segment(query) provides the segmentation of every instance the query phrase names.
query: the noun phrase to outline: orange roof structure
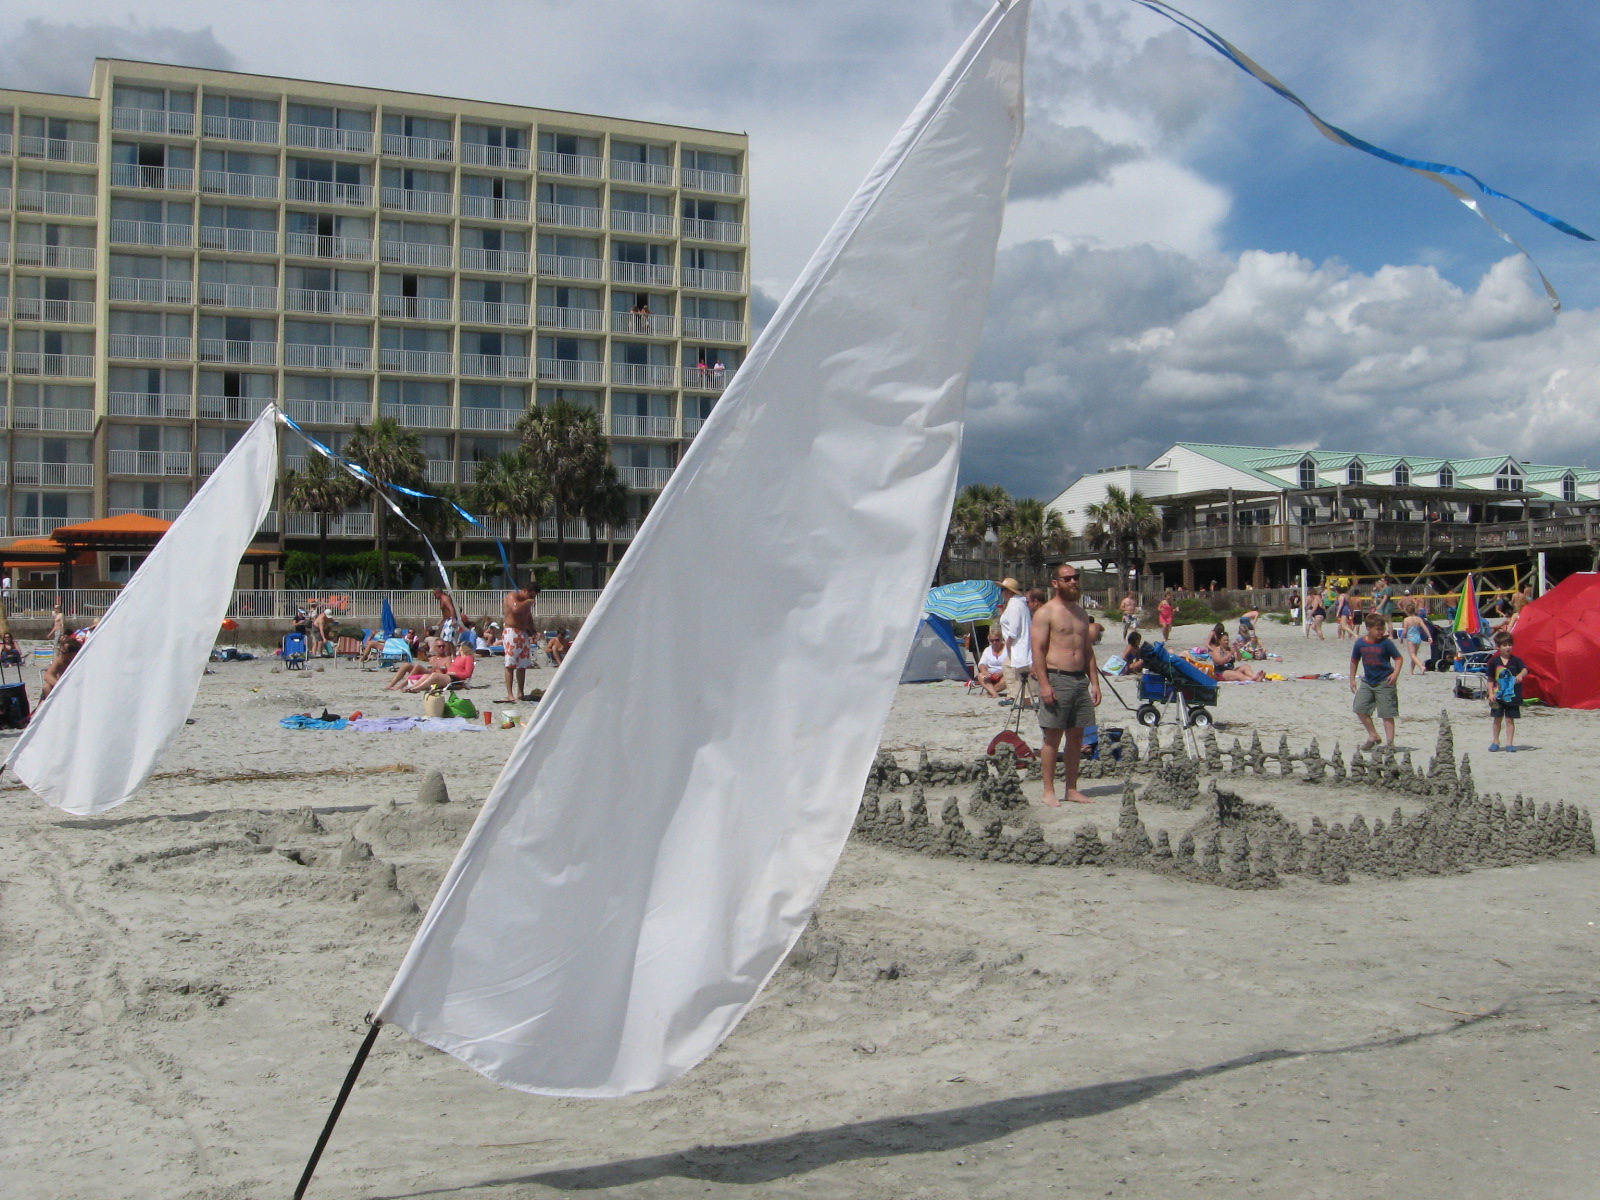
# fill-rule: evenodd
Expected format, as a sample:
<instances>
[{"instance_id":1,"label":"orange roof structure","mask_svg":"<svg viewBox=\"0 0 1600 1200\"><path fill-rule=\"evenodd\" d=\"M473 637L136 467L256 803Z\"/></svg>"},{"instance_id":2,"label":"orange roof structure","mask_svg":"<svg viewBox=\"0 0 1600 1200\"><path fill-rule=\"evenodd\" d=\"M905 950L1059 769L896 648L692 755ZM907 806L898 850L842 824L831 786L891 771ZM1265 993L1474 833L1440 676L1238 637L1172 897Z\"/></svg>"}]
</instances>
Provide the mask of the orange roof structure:
<instances>
[{"instance_id":1,"label":"orange roof structure","mask_svg":"<svg viewBox=\"0 0 1600 1200\"><path fill-rule=\"evenodd\" d=\"M51 540L62 546L104 545L109 546L134 545L154 545L173 523L162 519L131 513L111 516L59 527L51 533Z\"/></svg>"}]
</instances>

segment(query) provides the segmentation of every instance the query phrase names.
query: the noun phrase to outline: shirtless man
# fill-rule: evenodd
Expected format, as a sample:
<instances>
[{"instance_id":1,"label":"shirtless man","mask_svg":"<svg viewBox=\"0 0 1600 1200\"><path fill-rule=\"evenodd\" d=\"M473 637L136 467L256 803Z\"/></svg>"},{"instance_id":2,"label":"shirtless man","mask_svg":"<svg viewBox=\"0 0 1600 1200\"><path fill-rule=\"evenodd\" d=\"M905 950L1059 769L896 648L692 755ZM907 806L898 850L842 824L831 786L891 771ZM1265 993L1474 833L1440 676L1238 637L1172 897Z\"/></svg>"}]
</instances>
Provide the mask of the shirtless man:
<instances>
[{"instance_id":1,"label":"shirtless man","mask_svg":"<svg viewBox=\"0 0 1600 1200\"><path fill-rule=\"evenodd\" d=\"M454 641L459 631L459 613L451 595L444 588L434 588L434 595L440 607L441 618L439 628L439 636L446 641Z\"/></svg>"},{"instance_id":2,"label":"shirtless man","mask_svg":"<svg viewBox=\"0 0 1600 1200\"><path fill-rule=\"evenodd\" d=\"M531 580L514 591L507 593L503 606L504 628L504 664L506 687L505 704L522 701L526 670L536 666L535 652L536 646L532 610L540 589Z\"/></svg>"},{"instance_id":3,"label":"shirtless man","mask_svg":"<svg viewBox=\"0 0 1600 1200\"><path fill-rule=\"evenodd\" d=\"M1053 574L1054 597L1035 614L1032 626L1034 665L1040 693L1039 721L1044 737L1042 761L1043 804L1058 808L1061 802L1055 797L1055 772L1058 752L1063 760L1065 800L1076 803L1094 803L1076 788L1084 727L1096 723L1094 710L1102 700L1090 621L1080 604L1081 582L1077 568L1069 564L1060 564ZM1061 752L1063 733L1066 738L1065 751Z\"/></svg>"}]
</instances>

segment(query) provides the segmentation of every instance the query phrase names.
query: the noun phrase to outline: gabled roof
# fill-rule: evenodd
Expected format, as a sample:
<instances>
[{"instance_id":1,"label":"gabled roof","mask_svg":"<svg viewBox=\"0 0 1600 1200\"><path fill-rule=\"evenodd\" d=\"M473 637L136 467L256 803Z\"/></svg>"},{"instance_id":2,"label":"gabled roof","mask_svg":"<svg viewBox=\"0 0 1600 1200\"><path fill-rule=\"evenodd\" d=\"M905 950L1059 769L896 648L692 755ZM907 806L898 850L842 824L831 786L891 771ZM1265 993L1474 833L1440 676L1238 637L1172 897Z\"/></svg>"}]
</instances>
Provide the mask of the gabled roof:
<instances>
[{"instance_id":1,"label":"gabled roof","mask_svg":"<svg viewBox=\"0 0 1600 1200\"><path fill-rule=\"evenodd\" d=\"M1500 455L1450 461L1458 477L1466 477L1492 475L1509 461L1520 471L1524 468L1508 455Z\"/></svg>"}]
</instances>

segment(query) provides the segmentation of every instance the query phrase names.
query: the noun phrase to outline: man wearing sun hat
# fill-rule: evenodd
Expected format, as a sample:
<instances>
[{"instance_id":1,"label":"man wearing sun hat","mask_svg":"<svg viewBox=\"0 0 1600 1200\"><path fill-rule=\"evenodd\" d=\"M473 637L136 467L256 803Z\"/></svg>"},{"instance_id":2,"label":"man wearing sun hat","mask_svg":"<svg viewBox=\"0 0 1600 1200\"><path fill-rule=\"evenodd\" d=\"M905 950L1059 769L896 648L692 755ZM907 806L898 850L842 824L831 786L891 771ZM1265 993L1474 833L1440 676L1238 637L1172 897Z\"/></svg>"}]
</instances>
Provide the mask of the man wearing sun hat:
<instances>
[{"instance_id":1,"label":"man wearing sun hat","mask_svg":"<svg viewBox=\"0 0 1600 1200\"><path fill-rule=\"evenodd\" d=\"M1003 671L1007 694L1021 707L1027 707L1027 698L1023 686L1032 662L1031 629L1031 610L1016 579L1008 577L1000 582L1003 598L1000 608L1000 631L1004 640Z\"/></svg>"}]
</instances>

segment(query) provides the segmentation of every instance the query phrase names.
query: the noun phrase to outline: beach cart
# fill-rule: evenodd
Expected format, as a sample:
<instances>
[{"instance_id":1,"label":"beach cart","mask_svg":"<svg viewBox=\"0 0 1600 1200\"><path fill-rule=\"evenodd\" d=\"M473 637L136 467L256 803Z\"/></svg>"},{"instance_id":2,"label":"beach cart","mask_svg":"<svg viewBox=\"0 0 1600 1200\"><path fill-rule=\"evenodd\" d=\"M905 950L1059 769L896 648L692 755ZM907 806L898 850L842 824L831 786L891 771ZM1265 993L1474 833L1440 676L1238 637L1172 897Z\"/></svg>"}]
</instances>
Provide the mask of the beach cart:
<instances>
[{"instance_id":1,"label":"beach cart","mask_svg":"<svg viewBox=\"0 0 1600 1200\"><path fill-rule=\"evenodd\" d=\"M1167 707L1176 704L1178 709L1175 720L1184 727L1205 728L1215 723L1209 708L1216 706L1219 694L1216 680L1189 661L1168 651L1162 643L1154 642L1146 646L1143 662L1144 668L1137 682L1137 707L1128 703L1116 686L1116 681L1110 675L1103 677L1107 687L1142 726L1153 727L1162 724Z\"/></svg>"}]
</instances>

